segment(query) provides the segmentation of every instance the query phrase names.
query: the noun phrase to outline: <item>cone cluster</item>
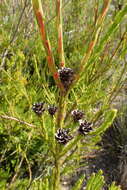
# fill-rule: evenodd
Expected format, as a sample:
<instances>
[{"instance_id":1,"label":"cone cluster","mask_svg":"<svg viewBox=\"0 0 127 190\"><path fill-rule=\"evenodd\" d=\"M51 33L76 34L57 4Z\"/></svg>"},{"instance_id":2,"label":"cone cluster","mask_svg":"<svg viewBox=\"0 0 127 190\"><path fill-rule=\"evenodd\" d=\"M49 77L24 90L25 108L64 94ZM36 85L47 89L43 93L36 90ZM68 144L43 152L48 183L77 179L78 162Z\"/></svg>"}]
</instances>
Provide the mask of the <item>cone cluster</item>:
<instances>
[{"instance_id":1,"label":"cone cluster","mask_svg":"<svg viewBox=\"0 0 127 190\"><path fill-rule=\"evenodd\" d=\"M72 117L74 122L79 122L78 131L80 134L87 135L92 129L92 123L87 121L88 120L82 120L84 116L84 112L80 110L76 109L72 111L71 114ZM32 110L39 116L40 116L44 113L43 112L47 110L49 114L53 117L55 114L58 108L54 105L48 105L46 109L46 106L44 102L39 102L41 103L34 103L32 107ZM69 134L69 129L60 128L56 131L55 136L55 137L58 143L66 145L64 144L68 143L73 137L73 136Z\"/></svg>"},{"instance_id":2,"label":"cone cluster","mask_svg":"<svg viewBox=\"0 0 127 190\"><path fill-rule=\"evenodd\" d=\"M79 122L78 130L78 134L79 133L83 135L87 135L92 129L92 123L87 121L88 120L82 120L82 119L84 116L84 112L80 110L76 109L77 110L73 110L71 113L71 117L72 116L74 122ZM59 129L58 129L55 135L55 137L58 143L59 142L61 144L65 144L69 142L69 141L74 137L68 134L70 132L68 131L70 130L61 128Z\"/></svg>"},{"instance_id":3,"label":"cone cluster","mask_svg":"<svg viewBox=\"0 0 127 190\"><path fill-rule=\"evenodd\" d=\"M54 116L57 110L57 107L54 105L48 105L47 109L46 106L44 102L39 102L41 103L35 103L32 105L32 109L37 115L41 116L43 113L43 112L47 110L50 115L53 116Z\"/></svg>"}]
</instances>

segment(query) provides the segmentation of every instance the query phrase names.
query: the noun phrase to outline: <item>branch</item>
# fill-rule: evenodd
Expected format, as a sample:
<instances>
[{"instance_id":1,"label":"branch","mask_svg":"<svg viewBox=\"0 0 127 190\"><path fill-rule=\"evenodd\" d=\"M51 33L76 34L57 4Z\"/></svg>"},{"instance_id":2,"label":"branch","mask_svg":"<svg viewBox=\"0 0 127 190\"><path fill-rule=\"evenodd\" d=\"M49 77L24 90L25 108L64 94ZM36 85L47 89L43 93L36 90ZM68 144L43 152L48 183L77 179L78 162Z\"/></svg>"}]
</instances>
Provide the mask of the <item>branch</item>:
<instances>
[{"instance_id":1,"label":"branch","mask_svg":"<svg viewBox=\"0 0 127 190\"><path fill-rule=\"evenodd\" d=\"M10 120L16 121L20 123L21 124L28 125L26 126L32 127L36 127L36 126L27 122L26 122L14 117L5 115L0 115L0 118Z\"/></svg>"},{"instance_id":2,"label":"branch","mask_svg":"<svg viewBox=\"0 0 127 190\"><path fill-rule=\"evenodd\" d=\"M80 64L79 71L76 76L75 79L74 83L73 83L71 88L70 89L74 86L74 85L79 79L81 75L85 69L88 61L96 44L97 42L100 31L105 17L109 7L110 3L111 0L104 0L103 8L102 9L101 13L98 18L96 22L95 30L94 31L92 37L92 39L89 44L87 50L82 59Z\"/></svg>"},{"instance_id":3,"label":"branch","mask_svg":"<svg viewBox=\"0 0 127 190\"><path fill-rule=\"evenodd\" d=\"M111 0L104 0L104 3L101 14L100 15L97 20L95 30L93 34L93 36L91 42L90 42L86 53L83 58L81 62L81 67L80 69L81 71L84 70L86 64L96 44L99 34L101 27L103 23L103 21L105 17L108 10L109 5Z\"/></svg>"}]
</instances>

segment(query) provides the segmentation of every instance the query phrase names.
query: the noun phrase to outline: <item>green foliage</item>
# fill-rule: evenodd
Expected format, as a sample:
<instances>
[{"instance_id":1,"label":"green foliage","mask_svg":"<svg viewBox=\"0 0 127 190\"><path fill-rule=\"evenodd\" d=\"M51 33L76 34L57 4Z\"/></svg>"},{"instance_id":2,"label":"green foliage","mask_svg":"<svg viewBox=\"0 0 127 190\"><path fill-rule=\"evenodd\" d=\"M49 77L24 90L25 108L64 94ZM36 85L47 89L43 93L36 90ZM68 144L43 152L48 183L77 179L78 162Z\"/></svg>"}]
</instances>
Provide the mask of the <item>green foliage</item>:
<instances>
[{"instance_id":1,"label":"green foliage","mask_svg":"<svg viewBox=\"0 0 127 190\"><path fill-rule=\"evenodd\" d=\"M105 182L104 181L104 177L102 175L103 172L100 170L96 175L94 172L90 178L87 183L86 190L102 190L103 186ZM115 183L112 183L110 187L109 186L108 190L120 190L120 187L116 186Z\"/></svg>"},{"instance_id":2,"label":"green foliage","mask_svg":"<svg viewBox=\"0 0 127 190\"><path fill-rule=\"evenodd\" d=\"M106 129L110 126L111 126L111 125L113 122L116 116L117 112L117 110L113 109L115 110L111 110L105 113L104 120L101 126L94 131L96 132L90 132L93 133L91 134L98 135L105 132Z\"/></svg>"},{"instance_id":3,"label":"green foliage","mask_svg":"<svg viewBox=\"0 0 127 190\"><path fill-rule=\"evenodd\" d=\"M112 183L111 187L109 187L109 190L120 190L120 187L116 186L115 183Z\"/></svg>"},{"instance_id":4,"label":"green foliage","mask_svg":"<svg viewBox=\"0 0 127 190\"><path fill-rule=\"evenodd\" d=\"M100 170L97 174L93 174L88 181L86 188L88 190L97 190L102 189L102 188L104 184L104 179L102 175L102 171Z\"/></svg>"},{"instance_id":5,"label":"green foliage","mask_svg":"<svg viewBox=\"0 0 127 190\"><path fill-rule=\"evenodd\" d=\"M78 180L75 185L71 190L80 190L82 186L82 184L84 180L85 176L83 174Z\"/></svg>"}]
</instances>

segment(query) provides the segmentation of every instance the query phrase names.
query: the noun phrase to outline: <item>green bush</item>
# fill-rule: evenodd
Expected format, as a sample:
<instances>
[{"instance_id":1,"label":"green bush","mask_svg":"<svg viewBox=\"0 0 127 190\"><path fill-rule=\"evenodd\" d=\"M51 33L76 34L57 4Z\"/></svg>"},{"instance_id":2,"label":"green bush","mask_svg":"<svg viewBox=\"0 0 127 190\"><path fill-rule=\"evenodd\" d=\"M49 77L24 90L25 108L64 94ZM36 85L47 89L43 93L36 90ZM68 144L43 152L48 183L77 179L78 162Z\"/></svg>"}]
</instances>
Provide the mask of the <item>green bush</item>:
<instances>
[{"instance_id":1,"label":"green bush","mask_svg":"<svg viewBox=\"0 0 127 190\"><path fill-rule=\"evenodd\" d=\"M107 15L103 21L103 13L107 12L106 6L107 0L92 3L92 1L78 2L72 1L64 2L63 7L63 44L66 63L66 67L72 68L75 74L76 78L74 82L67 92L63 92L56 84L53 78L52 66L47 66L46 57L47 51L44 38L44 48L41 44L41 40L38 36L36 25L33 15L30 11L31 7L31 3L25 4L24 0L17 4L18 9L3 1L0 15L3 19L1 24L2 38L2 43L0 49L2 55L0 59L2 63L0 67L1 76L0 83L0 95L1 99L0 104L0 145L0 175L2 179L0 183L0 187L4 189L58 189L62 178L66 176L71 176L81 165L82 156L87 154L93 150L98 149L97 143L101 140L101 136L112 123L115 117L117 112L113 107L112 103L119 92L126 79L126 26L125 22L126 18L127 4L123 5L121 10L113 11L112 7L117 5L110 4ZM47 29L51 43L56 71L60 68L61 58L57 51L58 47L57 39L56 15L54 17L55 5L48 0L43 2L43 8L46 14L46 21ZM81 135L78 131L79 123L74 123L70 112L76 109L82 110L85 114L84 118L93 124L92 131L86 135ZM65 145L58 143L55 138L58 128L70 129L70 133L74 138ZM32 109L32 105L38 102L45 102L45 112L39 117ZM95 180L96 190L100 190L104 182L101 172L89 178ZM47 112L48 105L56 105L58 108L57 113L53 117ZM83 175L72 189L80 189L84 180ZM90 179L87 186L88 190L93 190L93 183ZM111 184L110 190L116 190L120 188ZM12 12L9 18L10 12L14 7L15 13ZM27 24L31 24L28 31ZM101 179L98 185L96 184L99 179Z\"/></svg>"}]
</instances>

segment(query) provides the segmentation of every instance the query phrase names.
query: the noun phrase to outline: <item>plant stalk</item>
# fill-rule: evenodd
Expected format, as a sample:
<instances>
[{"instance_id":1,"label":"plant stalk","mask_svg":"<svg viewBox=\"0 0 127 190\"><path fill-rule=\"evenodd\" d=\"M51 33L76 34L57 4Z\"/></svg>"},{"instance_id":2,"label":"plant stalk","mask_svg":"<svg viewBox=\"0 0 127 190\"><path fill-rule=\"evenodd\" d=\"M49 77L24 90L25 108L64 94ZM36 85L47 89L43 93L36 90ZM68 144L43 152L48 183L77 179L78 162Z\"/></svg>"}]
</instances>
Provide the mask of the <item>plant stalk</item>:
<instances>
[{"instance_id":1,"label":"plant stalk","mask_svg":"<svg viewBox=\"0 0 127 190\"><path fill-rule=\"evenodd\" d=\"M34 13L35 13L36 18L39 28L43 45L45 49L47 62L48 62L48 66L50 71L51 72L54 79L56 83L60 90L60 91L64 92L65 91L63 86L60 80L58 72L55 65L54 58L51 47L47 31L45 22L45 18L42 7L41 2L41 0L32 0Z\"/></svg>"},{"instance_id":2,"label":"plant stalk","mask_svg":"<svg viewBox=\"0 0 127 190\"><path fill-rule=\"evenodd\" d=\"M60 190L60 168L61 166L59 161L56 157L55 162L54 175L54 181L53 190Z\"/></svg>"},{"instance_id":3,"label":"plant stalk","mask_svg":"<svg viewBox=\"0 0 127 190\"><path fill-rule=\"evenodd\" d=\"M62 0L56 0L56 8L57 22L58 39L58 53L59 57L60 67L64 67L65 65L64 49L63 46L63 31L62 16Z\"/></svg>"},{"instance_id":4,"label":"plant stalk","mask_svg":"<svg viewBox=\"0 0 127 190\"><path fill-rule=\"evenodd\" d=\"M65 116L66 103L67 93L64 97L64 94L61 94L60 96L58 109L57 118L57 128L62 128L63 126L63 124Z\"/></svg>"}]
</instances>

